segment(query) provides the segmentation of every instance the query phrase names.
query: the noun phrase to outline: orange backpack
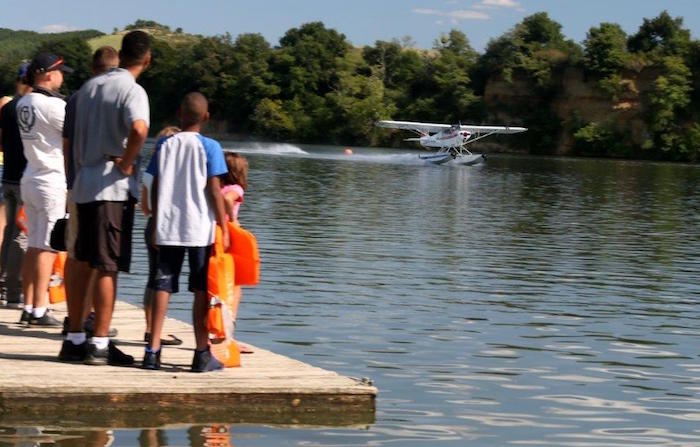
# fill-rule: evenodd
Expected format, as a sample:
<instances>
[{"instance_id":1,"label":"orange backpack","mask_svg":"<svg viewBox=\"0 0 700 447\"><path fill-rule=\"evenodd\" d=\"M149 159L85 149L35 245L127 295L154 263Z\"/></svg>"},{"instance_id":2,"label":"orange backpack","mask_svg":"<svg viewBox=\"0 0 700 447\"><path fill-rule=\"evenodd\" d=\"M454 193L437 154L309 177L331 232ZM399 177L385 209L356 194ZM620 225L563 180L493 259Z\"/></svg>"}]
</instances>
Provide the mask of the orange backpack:
<instances>
[{"instance_id":1,"label":"orange backpack","mask_svg":"<svg viewBox=\"0 0 700 447\"><path fill-rule=\"evenodd\" d=\"M228 251L233 257L235 268L235 285L254 286L259 283L260 267L260 261L258 247L256 238L250 231L246 230L236 223L228 222L228 227L230 238L230 247Z\"/></svg>"}]
</instances>

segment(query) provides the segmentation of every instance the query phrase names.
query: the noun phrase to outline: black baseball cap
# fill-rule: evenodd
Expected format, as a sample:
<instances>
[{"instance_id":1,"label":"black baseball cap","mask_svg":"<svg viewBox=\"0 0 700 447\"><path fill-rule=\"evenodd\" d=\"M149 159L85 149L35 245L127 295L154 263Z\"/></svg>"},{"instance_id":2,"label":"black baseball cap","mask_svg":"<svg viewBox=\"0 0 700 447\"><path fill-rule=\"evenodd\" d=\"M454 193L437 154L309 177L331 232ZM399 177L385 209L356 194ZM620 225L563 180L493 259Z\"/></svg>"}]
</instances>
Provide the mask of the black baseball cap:
<instances>
[{"instance_id":1,"label":"black baseball cap","mask_svg":"<svg viewBox=\"0 0 700 447\"><path fill-rule=\"evenodd\" d=\"M73 69L65 65L62 57L47 53L41 53L34 58L31 63L28 71L33 74L44 73L56 70L60 70L66 73L73 73Z\"/></svg>"}]
</instances>

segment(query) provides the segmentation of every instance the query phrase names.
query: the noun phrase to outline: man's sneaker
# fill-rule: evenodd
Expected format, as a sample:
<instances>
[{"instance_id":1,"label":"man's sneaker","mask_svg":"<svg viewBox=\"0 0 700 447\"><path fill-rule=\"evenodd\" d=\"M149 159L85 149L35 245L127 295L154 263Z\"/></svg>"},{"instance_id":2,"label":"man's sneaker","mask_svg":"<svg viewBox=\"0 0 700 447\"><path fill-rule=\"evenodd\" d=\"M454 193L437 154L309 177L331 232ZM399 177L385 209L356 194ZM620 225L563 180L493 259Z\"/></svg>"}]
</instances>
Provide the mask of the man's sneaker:
<instances>
[{"instance_id":1,"label":"man's sneaker","mask_svg":"<svg viewBox=\"0 0 700 447\"><path fill-rule=\"evenodd\" d=\"M34 317L33 315L29 321L29 325L37 326L52 327L61 327L62 323L56 319L51 315L49 311L46 311L42 317Z\"/></svg>"},{"instance_id":2,"label":"man's sneaker","mask_svg":"<svg viewBox=\"0 0 700 447\"><path fill-rule=\"evenodd\" d=\"M86 359L87 349L87 341L77 345L68 340L64 340L59 354L59 360L63 362L81 362Z\"/></svg>"},{"instance_id":3,"label":"man's sneaker","mask_svg":"<svg viewBox=\"0 0 700 447\"><path fill-rule=\"evenodd\" d=\"M93 343L88 343L86 355L84 360L84 364L91 365L106 365L108 362L109 351L108 348L100 349Z\"/></svg>"},{"instance_id":4,"label":"man's sneaker","mask_svg":"<svg viewBox=\"0 0 700 447\"><path fill-rule=\"evenodd\" d=\"M211 353L208 348L204 351L199 351L195 350L192 364L191 369L192 372L206 372L219 370L223 369L223 364L216 359Z\"/></svg>"},{"instance_id":5,"label":"man's sneaker","mask_svg":"<svg viewBox=\"0 0 700 447\"><path fill-rule=\"evenodd\" d=\"M115 344L110 341L107 348L102 349L98 349L96 345L92 343L88 343L87 352L84 363L88 365L102 365L109 364L115 366L128 366L133 365L134 361L133 356L126 354L117 348Z\"/></svg>"},{"instance_id":6,"label":"man's sneaker","mask_svg":"<svg viewBox=\"0 0 700 447\"><path fill-rule=\"evenodd\" d=\"M94 336L95 317L95 313L91 312L86 319L83 325L84 330L87 334L88 338ZM111 338L116 337L118 333L117 329L113 328L109 328L107 336Z\"/></svg>"},{"instance_id":7,"label":"man's sneaker","mask_svg":"<svg viewBox=\"0 0 700 447\"><path fill-rule=\"evenodd\" d=\"M21 316L20 321L19 319L19 324L24 325L28 325L30 321L32 318L32 314L29 312L25 310L23 310Z\"/></svg>"},{"instance_id":8,"label":"man's sneaker","mask_svg":"<svg viewBox=\"0 0 700 447\"><path fill-rule=\"evenodd\" d=\"M142 368L152 370L156 370L160 369L161 365L160 356L161 358L161 348L156 352L146 351L142 363Z\"/></svg>"}]
</instances>

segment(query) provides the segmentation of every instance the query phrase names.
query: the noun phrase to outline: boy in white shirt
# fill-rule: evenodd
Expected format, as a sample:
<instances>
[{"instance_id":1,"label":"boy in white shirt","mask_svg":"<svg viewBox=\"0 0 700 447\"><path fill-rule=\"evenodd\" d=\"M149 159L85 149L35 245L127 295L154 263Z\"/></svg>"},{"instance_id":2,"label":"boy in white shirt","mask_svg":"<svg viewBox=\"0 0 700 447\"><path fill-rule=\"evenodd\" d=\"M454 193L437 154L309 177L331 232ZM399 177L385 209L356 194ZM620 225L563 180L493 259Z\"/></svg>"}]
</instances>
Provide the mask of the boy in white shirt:
<instances>
[{"instance_id":1,"label":"boy in white shirt","mask_svg":"<svg viewBox=\"0 0 700 447\"><path fill-rule=\"evenodd\" d=\"M21 180L21 194L28 223L28 249L24 258L22 272L25 306L20 323L45 326L60 326L61 324L47 312L48 299L47 293L51 272L57 254L50 246L50 235L56 221L65 216L66 186L62 145L62 132L66 104L61 95L57 93L63 82L63 72L69 73L73 70L63 64L63 58L50 54L43 53L36 56L28 68L28 75L33 84L33 91L20 99L17 104L17 119L27 164Z\"/></svg>"},{"instance_id":2,"label":"boy in white shirt","mask_svg":"<svg viewBox=\"0 0 700 447\"><path fill-rule=\"evenodd\" d=\"M151 327L151 339L146 349L142 366L146 369L160 369L161 334L170 294L178 292L178 279L186 251L190 269L189 290L194 293L193 317L196 345L192 366L192 372L204 372L220 369L224 366L210 354L206 326L207 304L207 272L216 223L225 226L226 217L219 176L228 172L220 144L214 140L200 135L201 125L209 119L207 99L200 93L188 93L182 102L180 110L182 132L159 141L147 169L147 173L154 177L152 193L154 239L157 251L154 280L155 298L152 304ZM223 231L224 249L228 248L229 243L228 232Z\"/></svg>"}]
</instances>

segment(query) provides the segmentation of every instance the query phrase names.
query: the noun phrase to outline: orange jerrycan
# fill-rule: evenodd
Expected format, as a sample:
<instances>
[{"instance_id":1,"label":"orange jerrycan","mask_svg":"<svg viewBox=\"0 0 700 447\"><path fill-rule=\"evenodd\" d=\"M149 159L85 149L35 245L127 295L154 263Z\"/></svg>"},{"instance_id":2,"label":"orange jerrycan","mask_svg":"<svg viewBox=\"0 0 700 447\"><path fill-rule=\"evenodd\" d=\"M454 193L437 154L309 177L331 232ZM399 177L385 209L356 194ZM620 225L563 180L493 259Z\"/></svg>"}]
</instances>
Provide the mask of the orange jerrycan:
<instances>
[{"instance_id":1,"label":"orange jerrycan","mask_svg":"<svg viewBox=\"0 0 700 447\"><path fill-rule=\"evenodd\" d=\"M258 247L256 238L250 231L246 230L236 223L228 222L228 226L230 237L230 244L229 253L232 254L235 266L235 285L252 286L259 284L260 266L260 261Z\"/></svg>"},{"instance_id":2,"label":"orange jerrycan","mask_svg":"<svg viewBox=\"0 0 700 447\"><path fill-rule=\"evenodd\" d=\"M49 300L51 304L59 303L66 301L66 294L64 278L65 263L67 258L67 252L58 252L53 266L53 270L50 279L48 290Z\"/></svg>"}]
</instances>

